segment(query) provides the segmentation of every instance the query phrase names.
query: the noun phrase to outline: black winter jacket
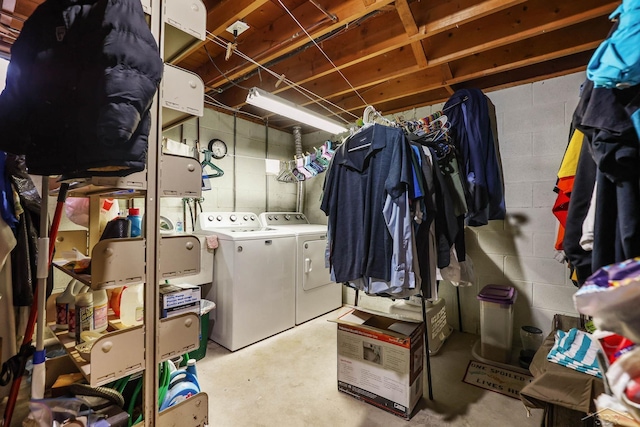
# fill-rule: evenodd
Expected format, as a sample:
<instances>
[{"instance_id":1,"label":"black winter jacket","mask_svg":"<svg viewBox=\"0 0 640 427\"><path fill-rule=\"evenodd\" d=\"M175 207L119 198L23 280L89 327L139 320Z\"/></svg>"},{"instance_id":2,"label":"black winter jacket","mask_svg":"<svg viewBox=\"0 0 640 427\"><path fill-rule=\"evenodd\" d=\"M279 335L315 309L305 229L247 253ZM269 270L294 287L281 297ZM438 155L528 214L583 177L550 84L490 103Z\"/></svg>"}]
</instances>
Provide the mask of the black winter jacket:
<instances>
[{"instance_id":1,"label":"black winter jacket","mask_svg":"<svg viewBox=\"0 0 640 427\"><path fill-rule=\"evenodd\" d=\"M39 6L25 23L20 35L13 45L5 89L0 96L0 149L14 154L26 154L29 173L39 175L63 175L70 176L111 175L122 176L144 169L151 121L149 110L162 75L163 64L154 38L146 22L140 0L47 0Z\"/></svg>"}]
</instances>

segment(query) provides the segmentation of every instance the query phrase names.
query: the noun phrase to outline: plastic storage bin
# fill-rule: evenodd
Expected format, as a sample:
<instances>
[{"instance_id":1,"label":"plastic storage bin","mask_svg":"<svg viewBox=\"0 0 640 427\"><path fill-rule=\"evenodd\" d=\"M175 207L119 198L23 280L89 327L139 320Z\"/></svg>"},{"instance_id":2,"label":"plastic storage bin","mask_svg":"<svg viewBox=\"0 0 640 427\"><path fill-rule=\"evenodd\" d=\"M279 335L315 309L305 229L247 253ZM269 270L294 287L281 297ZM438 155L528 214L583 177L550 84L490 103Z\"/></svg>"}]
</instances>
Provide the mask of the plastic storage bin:
<instances>
[{"instance_id":1,"label":"plastic storage bin","mask_svg":"<svg viewBox=\"0 0 640 427\"><path fill-rule=\"evenodd\" d=\"M209 334L210 311L215 309L215 303L209 300L201 299L200 302L200 341L199 348L190 352L189 353L189 357L196 360L201 360L206 354L207 343Z\"/></svg>"},{"instance_id":2,"label":"plastic storage bin","mask_svg":"<svg viewBox=\"0 0 640 427\"><path fill-rule=\"evenodd\" d=\"M517 292L515 288L509 286L499 285L486 285L476 297L480 302L480 324L481 346L481 356L487 359L503 363L510 363L511 354L513 329L513 309L517 296Z\"/></svg>"}]
</instances>

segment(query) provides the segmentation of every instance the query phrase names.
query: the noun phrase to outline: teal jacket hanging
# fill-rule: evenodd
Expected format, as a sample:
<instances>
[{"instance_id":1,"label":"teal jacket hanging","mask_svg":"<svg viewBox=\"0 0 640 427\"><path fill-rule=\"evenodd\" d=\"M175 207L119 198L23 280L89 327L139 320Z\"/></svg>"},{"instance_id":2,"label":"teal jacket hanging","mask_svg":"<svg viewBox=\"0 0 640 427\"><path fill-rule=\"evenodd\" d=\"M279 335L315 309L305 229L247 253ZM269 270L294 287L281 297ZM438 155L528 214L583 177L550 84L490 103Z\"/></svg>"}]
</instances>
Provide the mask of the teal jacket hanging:
<instances>
[{"instance_id":1,"label":"teal jacket hanging","mask_svg":"<svg viewBox=\"0 0 640 427\"><path fill-rule=\"evenodd\" d=\"M610 15L609 19L617 21L609 37L601 43L589 62L587 69L587 77L594 82L595 87L618 88L625 88L640 83L640 43L640 0L626 0Z\"/></svg>"}]
</instances>

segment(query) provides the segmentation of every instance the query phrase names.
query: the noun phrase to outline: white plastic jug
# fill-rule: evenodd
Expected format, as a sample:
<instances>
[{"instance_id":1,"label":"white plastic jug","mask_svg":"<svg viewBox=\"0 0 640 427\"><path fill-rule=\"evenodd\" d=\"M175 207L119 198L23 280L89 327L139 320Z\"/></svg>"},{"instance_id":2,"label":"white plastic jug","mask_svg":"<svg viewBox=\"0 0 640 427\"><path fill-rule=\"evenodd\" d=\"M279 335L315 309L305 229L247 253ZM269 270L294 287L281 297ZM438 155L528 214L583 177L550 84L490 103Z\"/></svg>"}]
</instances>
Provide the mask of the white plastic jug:
<instances>
[{"instance_id":1,"label":"white plastic jug","mask_svg":"<svg viewBox=\"0 0 640 427\"><path fill-rule=\"evenodd\" d=\"M68 328L69 320L69 305L74 305L75 301L75 297L83 285L75 279L72 279L68 284L64 292L56 297L56 330L63 330Z\"/></svg>"},{"instance_id":2,"label":"white plastic jug","mask_svg":"<svg viewBox=\"0 0 640 427\"><path fill-rule=\"evenodd\" d=\"M125 287L121 294L120 305L120 320L123 325L129 327L139 325L143 323L144 313L144 292L143 284L139 284Z\"/></svg>"}]
</instances>

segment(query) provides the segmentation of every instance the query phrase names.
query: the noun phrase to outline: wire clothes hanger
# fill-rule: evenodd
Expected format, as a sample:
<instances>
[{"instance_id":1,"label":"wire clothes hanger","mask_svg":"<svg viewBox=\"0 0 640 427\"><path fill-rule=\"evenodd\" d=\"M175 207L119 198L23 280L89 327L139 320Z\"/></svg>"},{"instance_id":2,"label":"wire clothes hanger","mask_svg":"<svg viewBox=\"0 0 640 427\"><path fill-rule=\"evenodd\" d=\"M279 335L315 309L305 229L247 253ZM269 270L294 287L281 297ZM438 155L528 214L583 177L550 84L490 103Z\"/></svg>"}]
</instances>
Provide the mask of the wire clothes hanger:
<instances>
[{"instance_id":1,"label":"wire clothes hanger","mask_svg":"<svg viewBox=\"0 0 640 427\"><path fill-rule=\"evenodd\" d=\"M214 178L223 176L224 171L215 165L211 162L212 156L212 152L207 149L202 151L205 157L201 164L203 168L203 172L205 167L209 167L214 170L214 173L205 175L207 178Z\"/></svg>"},{"instance_id":2,"label":"wire clothes hanger","mask_svg":"<svg viewBox=\"0 0 640 427\"><path fill-rule=\"evenodd\" d=\"M451 109L457 106L463 104L467 99L468 101L468 96L465 95L461 100L449 106L448 106L442 110L443 112Z\"/></svg>"}]
</instances>

